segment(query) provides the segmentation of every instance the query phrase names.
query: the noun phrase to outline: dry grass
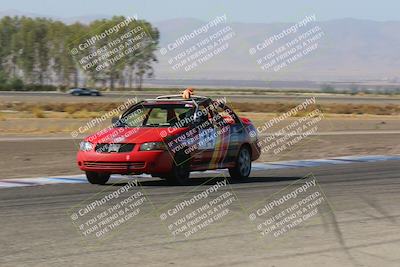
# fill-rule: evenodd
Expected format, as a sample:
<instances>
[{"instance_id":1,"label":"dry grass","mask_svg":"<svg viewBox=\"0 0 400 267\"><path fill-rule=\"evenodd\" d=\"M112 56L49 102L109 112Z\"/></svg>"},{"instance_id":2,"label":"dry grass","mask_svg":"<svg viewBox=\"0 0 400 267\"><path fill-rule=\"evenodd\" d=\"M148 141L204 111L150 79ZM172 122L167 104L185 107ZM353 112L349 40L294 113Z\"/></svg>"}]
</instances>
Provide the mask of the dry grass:
<instances>
[{"instance_id":1,"label":"dry grass","mask_svg":"<svg viewBox=\"0 0 400 267\"><path fill-rule=\"evenodd\" d=\"M84 118L88 119L90 118L94 118L98 117L102 115L101 112L88 111L85 107L84 109L79 110L72 113L71 112L69 118L76 118L74 119L80 118Z\"/></svg>"},{"instance_id":2,"label":"dry grass","mask_svg":"<svg viewBox=\"0 0 400 267\"><path fill-rule=\"evenodd\" d=\"M61 112L65 112L69 114L73 114L84 109L90 112L103 112L111 110L117 107L123 103L96 103L98 102L90 103L38 103L16 102L12 102L10 103L0 103L0 110L28 111L30 111L36 108L45 111Z\"/></svg>"},{"instance_id":3,"label":"dry grass","mask_svg":"<svg viewBox=\"0 0 400 267\"><path fill-rule=\"evenodd\" d=\"M400 105L387 104L387 105L359 104L318 104L308 106L307 110L302 112L298 112L297 116L301 116L308 111L313 110L317 108L327 114L359 114L382 115L400 115ZM231 103L232 108L240 112L252 112L269 113L273 113L277 114L286 112L295 107L298 104L282 103L276 103L272 104L262 103Z\"/></svg>"},{"instance_id":4,"label":"dry grass","mask_svg":"<svg viewBox=\"0 0 400 267\"><path fill-rule=\"evenodd\" d=\"M31 113L37 118L42 118L46 116L53 117L54 113L59 115L56 116L71 118L92 118L103 115L106 112L118 107L121 103L36 103L11 102L13 103L0 103L0 110L10 110L24 113ZM318 104L309 106L307 110L299 113L295 116L302 116L308 111L318 108L326 114L358 114L381 115L400 115L400 105L388 104L384 105L364 104ZM295 107L299 103L261 103L244 103L234 102L229 104L233 109L239 112L248 112L269 113L278 114L286 112ZM53 114L46 114L52 112Z\"/></svg>"},{"instance_id":5,"label":"dry grass","mask_svg":"<svg viewBox=\"0 0 400 267\"><path fill-rule=\"evenodd\" d=\"M35 107L37 106L33 107L31 111L33 112L31 113L35 116L33 117L40 118L45 118L45 115L43 111L40 107Z\"/></svg>"}]
</instances>

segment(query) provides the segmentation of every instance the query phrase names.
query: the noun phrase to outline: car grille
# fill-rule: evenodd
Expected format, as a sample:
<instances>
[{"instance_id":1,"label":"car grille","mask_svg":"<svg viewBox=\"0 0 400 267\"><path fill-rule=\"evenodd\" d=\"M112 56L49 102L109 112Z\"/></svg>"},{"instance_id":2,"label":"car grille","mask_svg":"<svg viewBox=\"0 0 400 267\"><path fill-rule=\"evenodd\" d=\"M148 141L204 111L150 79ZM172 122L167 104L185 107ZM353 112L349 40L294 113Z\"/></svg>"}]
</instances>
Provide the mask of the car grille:
<instances>
[{"instance_id":1,"label":"car grille","mask_svg":"<svg viewBox=\"0 0 400 267\"><path fill-rule=\"evenodd\" d=\"M102 169L124 169L128 170L135 169L140 169L145 167L145 162L109 162L91 161L84 161L83 163L85 167L91 168Z\"/></svg>"},{"instance_id":2,"label":"car grille","mask_svg":"<svg viewBox=\"0 0 400 267\"><path fill-rule=\"evenodd\" d=\"M133 150L134 146L134 144L124 143L116 144L118 143L111 143L113 144L105 143L98 143L97 145L96 143L95 151L99 153L123 153L130 152ZM110 145L120 145L119 150L110 152L109 149Z\"/></svg>"}]
</instances>

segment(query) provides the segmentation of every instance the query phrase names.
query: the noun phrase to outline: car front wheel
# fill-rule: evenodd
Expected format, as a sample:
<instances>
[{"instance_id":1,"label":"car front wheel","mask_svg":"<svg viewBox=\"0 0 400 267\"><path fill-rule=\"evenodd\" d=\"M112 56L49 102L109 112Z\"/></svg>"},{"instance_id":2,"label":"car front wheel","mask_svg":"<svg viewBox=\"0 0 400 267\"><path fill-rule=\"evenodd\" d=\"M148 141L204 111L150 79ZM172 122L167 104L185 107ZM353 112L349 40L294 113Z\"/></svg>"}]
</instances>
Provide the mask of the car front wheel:
<instances>
[{"instance_id":1,"label":"car front wheel","mask_svg":"<svg viewBox=\"0 0 400 267\"><path fill-rule=\"evenodd\" d=\"M93 184L97 184L102 185L106 184L110 177L110 174L106 173L100 173L87 171L86 174L87 179L89 183Z\"/></svg>"},{"instance_id":2,"label":"car front wheel","mask_svg":"<svg viewBox=\"0 0 400 267\"><path fill-rule=\"evenodd\" d=\"M246 146L242 146L239 152L236 160L235 167L231 168L229 168L229 173L232 179L241 179L246 178L250 175L251 169L251 154L250 149Z\"/></svg>"},{"instance_id":3,"label":"car front wheel","mask_svg":"<svg viewBox=\"0 0 400 267\"><path fill-rule=\"evenodd\" d=\"M180 153L176 155L174 160L173 165L171 172L165 177L168 182L169 183L173 185L187 185L189 184L190 172L190 158L182 153Z\"/></svg>"}]
</instances>

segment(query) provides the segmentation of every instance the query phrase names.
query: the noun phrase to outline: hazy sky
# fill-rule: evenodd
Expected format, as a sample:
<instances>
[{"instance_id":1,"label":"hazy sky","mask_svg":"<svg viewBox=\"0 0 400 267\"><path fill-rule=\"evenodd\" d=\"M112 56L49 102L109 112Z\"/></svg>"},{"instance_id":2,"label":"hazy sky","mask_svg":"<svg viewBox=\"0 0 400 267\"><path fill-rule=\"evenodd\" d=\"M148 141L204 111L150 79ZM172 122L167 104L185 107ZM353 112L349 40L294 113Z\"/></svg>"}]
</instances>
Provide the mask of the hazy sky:
<instances>
[{"instance_id":1,"label":"hazy sky","mask_svg":"<svg viewBox=\"0 0 400 267\"><path fill-rule=\"evenodd\" d=\"M174 18L189 17L206 20L215 16L226 13L230 21L247 22L281 22L296 21L304 15L316 14L318 20L327 20L347 17L382 21L391 20L400 20L400 0L394 0L296 0L199 0L195 1L189 0L0 0L0 12L13 9L26 12L59 17L70 17L90 15L132 15L137 14L139 18L144 18L151 21L157 21Z\"/></svg>"}]
</instances>

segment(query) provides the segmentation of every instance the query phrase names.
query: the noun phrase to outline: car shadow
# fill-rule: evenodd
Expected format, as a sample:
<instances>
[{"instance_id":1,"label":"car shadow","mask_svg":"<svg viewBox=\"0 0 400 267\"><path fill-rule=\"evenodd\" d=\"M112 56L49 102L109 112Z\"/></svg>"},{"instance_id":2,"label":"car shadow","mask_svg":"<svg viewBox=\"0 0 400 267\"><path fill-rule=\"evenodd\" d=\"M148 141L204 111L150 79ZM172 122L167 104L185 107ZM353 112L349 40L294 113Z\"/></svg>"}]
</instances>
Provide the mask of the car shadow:
<instances>
[{"instance_id":1,"label":"car shadow","mask_svg":"<svg viewBox=\"0 0 400 267\"><path fill-rule=\"evenodd\" d=\"M304 178L304 176L271 176L269 177L249 177L241 181L239 180L235 180L228 178L229 184L236 184L257 183L261 183L282 182L298 180ZM217 182L224 181L225 177L220 176L218 177L199 177L191 178L188 185L189 187L203 185L213 185ZM175 185L171 185L165 180L159 180L141 181L138 179L140 186L177 186ZM127 185L127 182L119 182L112 184L107 184L104 186L123 186Z\"/></svg>"}]
</instances>

